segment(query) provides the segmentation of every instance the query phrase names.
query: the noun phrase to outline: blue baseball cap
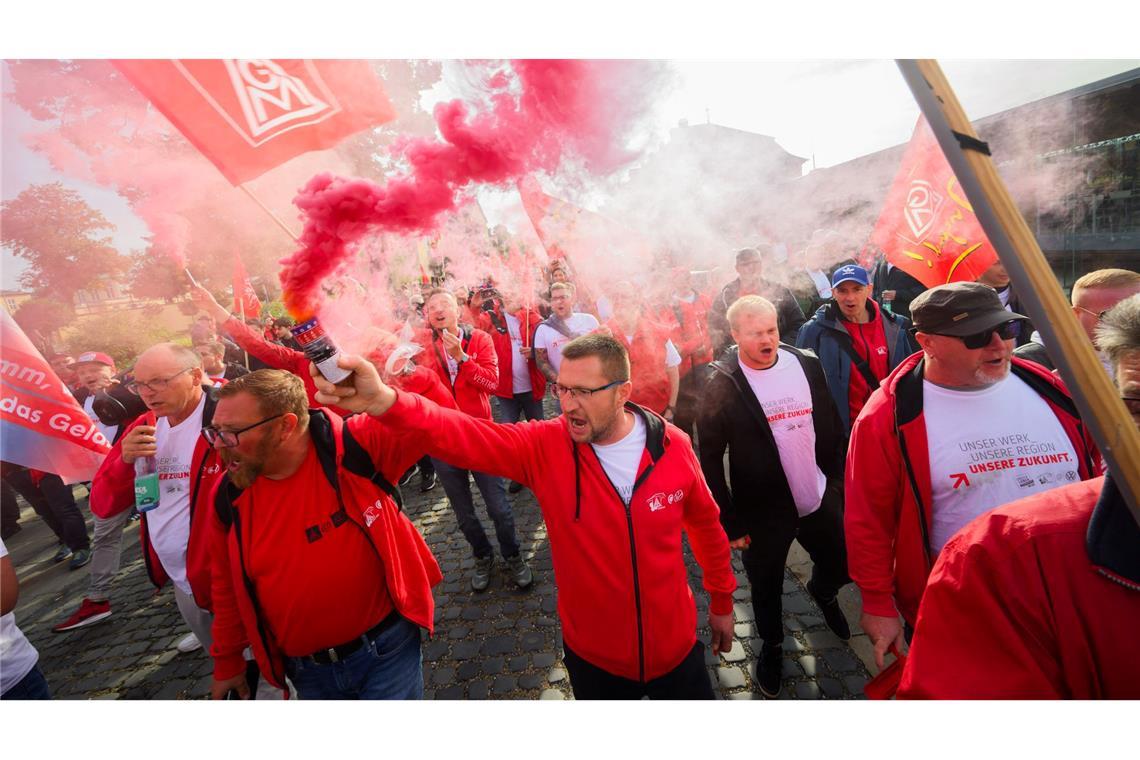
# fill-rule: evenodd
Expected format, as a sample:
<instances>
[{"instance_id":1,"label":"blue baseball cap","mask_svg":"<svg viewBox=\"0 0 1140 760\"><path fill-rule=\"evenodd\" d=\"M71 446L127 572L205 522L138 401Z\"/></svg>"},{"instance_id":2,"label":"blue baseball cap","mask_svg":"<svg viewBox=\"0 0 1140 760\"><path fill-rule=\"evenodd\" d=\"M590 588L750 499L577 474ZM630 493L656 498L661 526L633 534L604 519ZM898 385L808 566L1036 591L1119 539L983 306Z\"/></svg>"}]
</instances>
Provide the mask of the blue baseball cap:
<instances>
[{"instance_id":1,"label":"blue baseball cap","mask_svg":"<svg viewBox=\"0 0 1140 760\"><path fill-rule=\"evenodd\" d=\"M831 286L835 289L840 283L847 282L854 282L866 286L870 284L868 272L862 267L855 265L846 265L837 269L832 275Z\"/></svg>"}]
</instances>

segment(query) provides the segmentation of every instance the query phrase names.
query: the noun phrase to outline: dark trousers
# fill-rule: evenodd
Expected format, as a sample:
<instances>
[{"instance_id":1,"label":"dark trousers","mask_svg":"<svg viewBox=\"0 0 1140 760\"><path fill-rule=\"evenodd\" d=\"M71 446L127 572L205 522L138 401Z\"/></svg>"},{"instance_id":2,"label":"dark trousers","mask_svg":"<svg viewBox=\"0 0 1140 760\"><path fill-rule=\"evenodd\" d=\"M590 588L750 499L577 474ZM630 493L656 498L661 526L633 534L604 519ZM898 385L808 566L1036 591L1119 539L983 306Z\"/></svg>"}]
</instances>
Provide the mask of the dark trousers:
<instances>
[{"instance_id":1,"label":"dark trousers","mask_svg":"<svg viewBox=\"0 0 1140 760\"><path fill-rule=\"evenodd\" d=\"M646 696L656 700L715 700L708 672L704 664L704 645L698 640L681 664L668 673L644 683L614 675L582 659L564 644L564 663L568 672L575 700L636 700Z\"/></svg>"},{"instance_id":2,"label":"dark trousers","mask_svg":"<svg viewBox=\"0 0 1140 760\"><path fill-rule=\"evenodd\" d=\"M2 695L2 700L50 700L51 696L48 684L42 672L37 663L19 682Z\"/></svg>"},{"instance_id":3,"label":"dark trousers","mask_svg":"<svg viewBox=\"0 0 1140 760\"><path fill-rule=\"evenodd\" d=\"M693 368L680 379L677 402L674 412L673 424L692 437L702 391L711 371L709 364L704 364Z\"/></svg>"},{"instance_id":4,"label":"dark trousers","mask_svg":"<svg viewBox=\"0 0 1140 760\"><path fill-rule=\"evenodd\" d=\"M518 421L521 415L527 420L543 420L543 407L541 399L536 400L530 391L522 393L514 394L513 398L493 397L493 403L495 414L495 421L501 423L513 423Z\"/></svg>"},{"instance_id":5,"label":"dark trousers","mask_svg":"<svg viewBox=\"0 0 1140 760\"><path fill-rule=\"evenodd\" d=\"M37 485L33 483L31 474L26 468L8 472L5 478L31 505L35 511L45 522L61 542L74 552L90 549L90 542L83 516L76 503L71 486L65 485L60 477L54 474L45 474Z\"/></svg>"},{"instance_id":6,"label":"dark trousers","mask_svg":"<svg viewBox=\"0 0 1140 760\"><path fill-rule=\"evenodd\" d=\"M421 475L428 477L436 473L432 459L429 455L424 455L417 463L420 469Z\"/></svg>"},{"instance_id":7,"label":"dark trousers","mask_svg":"<svg viewBox=\"0 0 1140 760\"><path fill-rule=\"evenodd\" d=\"M791 532L768 531L758 535L750 534L751 546L742 552L742 561L751 585L752 599L757 630L766 645L780 644L785 636L782 621L782 598L784 573L788 552L793 540L798 539L813 561L811 584L816 594L824 599L832 599L842 586L849 582L843 526L842 487L829 484L820 508L806 517L799 519L797 529Z\"/></svg>"},{"instance_id":8,"label":"dark trousers","mask_svg":"<svg viewBox=\"0 0 1140 760\"><path fill-rule=\"evenodd\" d=\"M449 502L456 515L459 528L471 546L476 558L487 558L493 556L493 549L475 511L470 482L473 478L485 502L489 516L494 525L503 558L512 558L519 555L520 548L515 529L513 513L507 498L507 487L503 478L488 474L461 469L434 458L433 463Z\"/></svg>"}]
</instances>

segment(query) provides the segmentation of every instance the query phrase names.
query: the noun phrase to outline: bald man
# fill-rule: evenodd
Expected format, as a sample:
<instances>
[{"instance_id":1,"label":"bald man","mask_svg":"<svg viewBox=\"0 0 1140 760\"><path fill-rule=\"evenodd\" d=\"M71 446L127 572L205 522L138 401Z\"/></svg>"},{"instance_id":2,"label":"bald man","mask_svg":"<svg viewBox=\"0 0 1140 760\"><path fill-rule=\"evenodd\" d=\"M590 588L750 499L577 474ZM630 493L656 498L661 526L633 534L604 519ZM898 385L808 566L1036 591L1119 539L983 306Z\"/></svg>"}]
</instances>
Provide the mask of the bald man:
<instances>
[{"instance_id":1,"label":"bald man","mask_svg":"<svg viewBox=\"0 0 1140 760\"><path fill-rule=\"evenodd\" d=\"M210 573L206 554L205 503L222 471L216 455L200 435L201 428L211 420L213 409L199 356L189 349L169 342L152 346L139 357L134 368L134 380L126 387L145 403L147 411L130 423L103 463L93 481L90 502L96 525L89 593L72 617L52 629L56 632L70 631L110 617L109 589L120 563L122 529L134 500L134 463L138 458L152 456L158 459L160 486L160 505L142 515L140 534L149 578L160 589L169 580L173 585L178 607L192 633L178 644L180 651L190 651L210 642Z\"/></svg>"}]
</instances>

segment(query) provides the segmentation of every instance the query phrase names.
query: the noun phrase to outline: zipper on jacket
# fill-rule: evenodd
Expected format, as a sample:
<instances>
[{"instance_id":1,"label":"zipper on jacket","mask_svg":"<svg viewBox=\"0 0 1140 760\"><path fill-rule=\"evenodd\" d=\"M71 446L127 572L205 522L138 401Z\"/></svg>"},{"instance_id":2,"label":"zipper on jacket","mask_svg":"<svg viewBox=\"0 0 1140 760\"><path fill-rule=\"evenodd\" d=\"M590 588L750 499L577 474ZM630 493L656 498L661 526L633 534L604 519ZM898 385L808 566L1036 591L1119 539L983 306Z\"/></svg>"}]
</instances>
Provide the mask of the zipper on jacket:
<instances>
[{"instance_id":1,"label":"zipper on jacket","mask_svg":"<svg viewBox=\"0 0 1140 760\"><path fill-rule=\"evenodd\" d=\"M656 465L651 461L648 467L635 482L631 491L629 502L625 502L618 490L603 467L602 471L618 499L622 502L625 510L630 543L638 636L639 682L645 684L644 631L638 567L635 542L631 507L633 499L638 487L645 481Z\"/></svg>"}]
</instances>

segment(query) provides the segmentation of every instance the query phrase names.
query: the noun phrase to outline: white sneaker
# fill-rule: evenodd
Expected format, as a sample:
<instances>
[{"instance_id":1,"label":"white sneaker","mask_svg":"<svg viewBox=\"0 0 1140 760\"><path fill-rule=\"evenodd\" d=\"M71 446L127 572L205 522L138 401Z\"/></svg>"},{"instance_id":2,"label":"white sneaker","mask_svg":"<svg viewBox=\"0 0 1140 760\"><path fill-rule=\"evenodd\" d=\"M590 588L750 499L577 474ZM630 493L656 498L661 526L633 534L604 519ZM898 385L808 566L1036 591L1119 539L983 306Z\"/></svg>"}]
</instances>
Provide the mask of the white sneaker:
<instances>
[{"instance_id":1,"label":"white sneaker","mask_svg":"<svg viewBox=\"0 0 1140 760\"><path fill-rule=\"evenodd\" d=\"M194 633L189 634L177 643L177 648L179 652L186 653L194 651L202 647L201 643Z\"/></svg>"}]
</instances>

